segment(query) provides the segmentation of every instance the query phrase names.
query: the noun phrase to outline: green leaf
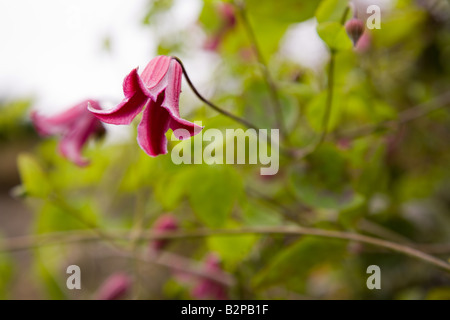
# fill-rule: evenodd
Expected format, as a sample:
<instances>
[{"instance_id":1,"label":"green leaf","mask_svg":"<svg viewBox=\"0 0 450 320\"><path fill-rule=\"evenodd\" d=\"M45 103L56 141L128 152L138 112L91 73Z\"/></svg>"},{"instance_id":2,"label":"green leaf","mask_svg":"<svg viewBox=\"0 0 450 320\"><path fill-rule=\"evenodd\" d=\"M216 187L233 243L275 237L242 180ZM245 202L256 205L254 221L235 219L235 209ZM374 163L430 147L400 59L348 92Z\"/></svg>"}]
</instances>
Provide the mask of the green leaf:
<instances>
[{"instance_id":1,"label":"green leaf","mask_svg":"<svg viewBox=\"0 0 450 320\"><path fill-rule=\"evenodd\" d=\"M323 125L323 121L327 106L326 107L328 93L324 91L314 97L308 104L306 108L306 117L308 122L313 130L320 133L324 130ZM339 94L335 94L333 99L329 118L327 126L327 131L333 131L339 123L341 114L341 98Z\"/></svg>"},{"instance_id":2,"label":"green leaf","mask_svg":"<svg viewBox=\"0 0 450 320\"><path fill-rule=\"evenodd\" d=\"M317 32L324 42L328 45L330 49L338 51L343 50L351 49L353 46L351 41L346 32L345 27L338 22L323 22L317 25Z\"/></svg>"},{"instance_id":3,"label":"green leaf","mask_svg":"<svg viewBox=\"0 0 450 320\"><path fill-rule=\"evenodd\" d=\"M162 205L164 209L169 211L173 210L177 208L183 198L188 192L188 188L186 187L190 185L190 179L192 175L192 171L188 168L184 168L184 170L166 176L160 180L158 184L156 184L154 191L155 198Z\"/></svg>"},{"instance_id":4,"label":"green leaf","mask_svg":"<svg viewBox=\"0 0 450 320\"><path fill-rule=\"evenodd\" d=\"M283 221L279 213L263 206L259 205L255 202L249 202L245 207L243 211L243 220L247 226L277 226L282 225Z\"/></svg>"},{"instance_id":5,"label":"green leaf","mask_svg":"<svg viewBox=\"0 0 450 320\"><path fill-rule=\"evenodd\" d=\"M257 39L261 52L268 61L270 56L278 50L279 43L287 29L292 23L299 23L313 17L316 9L321 0L309 0L305 1L291 0L267 1L262 6L260 0L245 0L247 14ZM245 45L248 45L248 39L245 39ZM241 28L240 32L244 32Z\"/></svg>"},{"instance_id":6,"label":"green leaf","mask_svg":"<svg viewBox=\"0 0 450 320\"><path fill-rule=\"evenodd\" d=\"M320 4L316 11L315 15L318 23L327 22L340 22L343 16L348 5L348 0L323 0Z\"/></svg>"},{"instance_id":7,"label":"green leaf","mask_svg":"<svg viewBox=\"0 0 450 320\"><path fill-rule=\"evenodd\" d=\"M211 237L207 239L207 243L210 250L219 254L223 261L227 269L233 268L247 256L253 247L258 238L257 236L253 235L234 235L232 236L217 236ZM239 226L235 223L229 223L227 227L232 227L236 228Z\"/></svg>"},{"instance_id":8,"label":"green leaf","mask_svg":"<svg viewBox=\"0 0 450 320\"><path fill-rule=\"evenodd\" d=\"M46 202L42 207L38 215L36 222L36 232L40 234L53 232L74 230L81 229L85 229L89 227L87 224L92 225L96 225L97 221L97 217L93 209L88 204L82 206L78 209L68 208L64 208L52 202Z\"/></svg>"},{"instance_id":9,"label":"green leaf","mask_svg":"<svg viewBox=\"0 0 450 320\"><path fill-rule=\"evenodd\" d=\"M18 167L20 174L23 186L27 195L32 196L43 198L49 195L51 191L51 187L49 183L49 179L37 161L33 156L26 154L20 154L18 157Z\"/></svg>"},{"instance_id":10,"label":"green leaf","mask_svg":"<svg viewBox=\"0 0 450 320\"><path fill-rule=\"evenodd\" d=\"M287 287L300 289L304 288L306 280L310 272L316 267L331 263L336 262L343 258L345 251L346 243L340 240L316 238L317 237L305 237L282 251L274 257L267 267L257 274L253 280L256 287L266 287L279 284L285 284Z\"/></svg>"},{"instance_id":11,"label":"green leaf","mask_svg":"<svg viewBox=\"0 0 450 320\"><path fill-rule=\"evenodd\" d=\"M55 248L50 248L46 249L40 249L35 261L35 271L39 279L43 285L49 298L53 300L63 300L67 299L67 295L62 288L65 287L65 280L56 278L57 271L55 267L50 269L49 265L50 265L49 261L52 262L56 262L56 259L54 258L47 259L43 257L48 255L47 252L51 252ZM41 256L42 252L44 256ZM55 263L52 263L52 267ZM61 247L58 249L61 250Z\"/></svg>"},{"instance_id":12,"label":"green leaf","mask_svg":"<svg viewBox=\"0 0 450 320\"><path fill-rule=\"evenodd\" d=\"M345 157L345 153L333 145L328 143L324 143L312 154L308 157L309 163L307 169L295 171L291 173L291 182L298 198L307 205L314 208L340 210L348 209L362 204L363 198L355 192L349 183L349 174L347 169L348 163Z\"/></svg>"},{"instance_id":13,"label":"green leaf","mask_svg":"<svg viewBox=\"0 0 450 320\"><path fill-rule=\"evenodd\" d=\"M189 183L186 187L189 188L189 199L192 207L198 218L206 225L210 227L223 227L226 223L227 219L231 212L238 197L243 191L242 179L232 166L216 165L196 165Z\"/></svg>"},{"instance_id":14,"label":"green leaf","mask_svg":"<svg viewBox=\"0 0 450 320\"><path fill-rule=\"evenodd\" d=\"M5 253L0 253L0 300L7 299L9 298L11 280L14 273L14 267L13 262L9 255Z\"/></svg>"}]
</instances>

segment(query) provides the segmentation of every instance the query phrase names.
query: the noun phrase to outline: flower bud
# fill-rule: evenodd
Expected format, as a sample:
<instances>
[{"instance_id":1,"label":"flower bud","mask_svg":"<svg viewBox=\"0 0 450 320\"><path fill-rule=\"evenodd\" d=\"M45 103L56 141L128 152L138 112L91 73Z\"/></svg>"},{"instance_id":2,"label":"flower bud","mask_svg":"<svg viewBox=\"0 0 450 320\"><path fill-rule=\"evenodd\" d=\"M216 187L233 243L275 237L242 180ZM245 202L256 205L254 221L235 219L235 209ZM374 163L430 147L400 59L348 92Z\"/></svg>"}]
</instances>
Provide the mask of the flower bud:
<instances>
[{"instance_id":1,"label":"flower bud","mask_svg":"<svg viewBox=\"0 0 450 320\"><path fill-rule=\"evenodd\" d=\"M224 24L227 29L230 29L234 27L236 23L236 18L234 10L233 5L232 5L228 3L222 3L220 7L219 8L219 13L221 17L224 21Z\"/></svg>"},{"instance_id":2,"label":"flower bud","mask_svg":"<svg viewBox=\"0 0 450 320\"><path fill-rule=\"evenodd\" d=\"M98 291L97 296L97 300L117 300L122 299L126 295L129 290L131 286L131 280L127 274L121 273L117 273L110 276L102 285Z\"/></svg>"},{"instance_id":3,"label":"flower bud","mask_svg":"<svg viewBox=\"0 0 450 320\"><path fill-rule=\"evenodd\" d=\"M346 31L348 35L352 41L355 47L357 43L363 33L365 28L364 25L363 21L360 21L362 20L355 18L353 18L346 22L345 27Z\"/></svg>"},{"instance_id":4,"label":"flower bud","mask_svg":"<svg viewBox=\"0 0 450 320\"><path fill-rule=\"evenodd\" d=\"M178 229L178 225L177 221L174 216L170 214L167 214L160 216L154 223L152 228L155 234L158 234L163 233L167 231L174 231ZM152 241L150 245L152 250L155 251L159 251L164 248L167 244L169 240L162 239L160 240L156 240Z\"/></svg>"},{"instance_id":5,"label":"flower bud","mask_svg":"<svg viewBox=\"0 0 450 320\"><path fill-rule=\"evenodd\" d=\"M363 53L369 50L371 46L372 39L370 34L367 30L365 31L364 31L362 35L358 41L355 46L355 50L358 52Z\"/></svg>"},{"instance_id":6,"label":"flower bud","mask_svg":"<svg viewBox=\"0 0 450 320\"><path fill-rule=\"evenodd\" d=\"M191 291L191 295L196 299L204 299L227 300L228 298L225 286L210 279L202 278ZM222 272L219 257L213 254L209 254L206 259L204 265L204 270L211 273L218 272Z\"/></svg>"}]
</instances>

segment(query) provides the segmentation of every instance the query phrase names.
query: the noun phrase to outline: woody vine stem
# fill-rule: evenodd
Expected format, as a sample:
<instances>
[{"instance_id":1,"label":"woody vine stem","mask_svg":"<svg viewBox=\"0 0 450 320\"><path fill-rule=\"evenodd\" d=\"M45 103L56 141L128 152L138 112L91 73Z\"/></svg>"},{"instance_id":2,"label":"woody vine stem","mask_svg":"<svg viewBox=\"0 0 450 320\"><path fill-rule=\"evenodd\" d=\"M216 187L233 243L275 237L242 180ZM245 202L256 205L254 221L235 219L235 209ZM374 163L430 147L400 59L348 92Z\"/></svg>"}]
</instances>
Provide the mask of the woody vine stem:
<instances>
[{"instance_id":1,"label":"woody vine stem","mask_svg":"<svg viewBox=\"0 0 450 320\"><path fill-rule=\"evenodd\" d=\"M213 229L215 230L204 229L188 231L164 232L153 233L145 232L138 236L139 241L146 241L164 239L178 239L197 238L219 236L233 236L249 234L265 234L306 235L354 241L388 249L420 260L450 272L450 263L419 250L411 246L397 243L378 238L355 233L331 230L325 230L317 228L301 227L282 226L278 227L248 227L237 229ZM65 243L83 242L92 241L105 240L105 238L93 233L92 230L83 232L65 232L29 237L20 237L7 239L0 246L0 252L24 250L41 246ZM115 242L124 241L129 241L130 237L129 233L117 233L114 235L108 235L106 240Z\"/></svg>"}]
</instances>

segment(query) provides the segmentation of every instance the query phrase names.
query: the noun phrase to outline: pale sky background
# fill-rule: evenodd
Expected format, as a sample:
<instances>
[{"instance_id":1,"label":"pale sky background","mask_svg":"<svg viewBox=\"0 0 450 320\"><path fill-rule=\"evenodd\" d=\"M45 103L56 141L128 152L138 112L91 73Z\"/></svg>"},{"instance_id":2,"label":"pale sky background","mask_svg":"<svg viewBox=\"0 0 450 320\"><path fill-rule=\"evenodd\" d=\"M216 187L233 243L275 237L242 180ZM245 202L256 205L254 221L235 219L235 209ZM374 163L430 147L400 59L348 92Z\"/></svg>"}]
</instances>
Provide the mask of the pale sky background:
<instances>
[{"instance_id":1,"label":"pale sky background","mask_svg":"<svg viewBox=\"0 0 450 320\"><path fill-rule=\"evenodd\" d=\"M163 35L141 25L141 21L149 4L147 0L0 0L0 98L12 99L30 96L34 98L35 103L33 107L45 113L49 113L67 108L82 100L89 98L102 100L114 105L123 99L122 82L125 76L136 66L140 66L141 70L156 53L155 38ZM311 20L293 26L281 42L281 52L300 64L318 71L327 60L327 50L315 31L315 21ZM189 28L199 30L195 23L201 10L201 0L176 0L174 6L158 29L168 34ZM196 84L204 85L203 92L208 92L208 84L220 62L219 56L200 50L201 42L185 61L190 70L195 70L191 75ZM111 38L111 52L103 50L102 40L106 37ZM387 3L391 0L372 0L371 3ZM356 0L363 3L367 0Z\"/></svg>"},{"instance_id":2,"label":"pale sky background","mask_svg":"<svg viewBox=\"0 0 450 320\"><path fill-rule=\"evenodd\" d=\"M138 65L142 69L154 57L156 50L153 32L148 28L143 28L140 23L149 2L145 0L21 0L0 0L0 97L12 99L18 97L31 96L36 99L35 107L44 112L56 109L64 109L86 98L99 99L115 103L123 99L122 82L125 76ZM198 0L182 0L171 13L175 22L171 24L172 29L182 28L196 20L201 7ZM102 45L104 37L111 37L111 53L104 50Z\"/></svg>"}]
</instances>

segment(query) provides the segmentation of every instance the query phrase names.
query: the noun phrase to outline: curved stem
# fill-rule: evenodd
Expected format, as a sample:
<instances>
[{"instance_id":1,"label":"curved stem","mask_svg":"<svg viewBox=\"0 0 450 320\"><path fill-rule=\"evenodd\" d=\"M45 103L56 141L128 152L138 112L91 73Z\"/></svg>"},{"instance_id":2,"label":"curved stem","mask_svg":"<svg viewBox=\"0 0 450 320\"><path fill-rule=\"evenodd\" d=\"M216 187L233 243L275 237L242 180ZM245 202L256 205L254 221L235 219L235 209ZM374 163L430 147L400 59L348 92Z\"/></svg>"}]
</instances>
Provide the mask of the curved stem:
<instances>
[{"instance_id":1,"label":"curved stem","mask_svg":"<svg viewBox=\"0 0 450 320\"><path fill-rule=\"evenodd\" d=\"M336 52L332 49L331 53L330 62L328 70L328 81L327 92L326 107L323 120L322 121L322 130L323 130L318 143L315 148L317 149L324 141L326 137L328 132L328 128L332 107L333 100L334 86L334 81L335 59Z\"/></svg>"},{"instance_id":2,"label":"curved stem","mask_svg":"<svg viewBox=\"0 0 450 320\"><path fill-rule=\"evenodd\" d=\"M203 102L218 112L242 124L248 128L254 129L258 131L262 134L264 133L260 129L260 128L246 120L239 117L217 106L205 98L201 95L193 84L181 60L175 56L170 57L176 61L180 64L183 73L185 77L188 84L196 96ZM293 153L292 150L287 149L282 146L278 143L275 142L280 150L281 154L287 157L293 157ZM270 147L274 142L270 137L265 137L263 137L267 139L267 143Z\"/></svg>"},{"instance_id":3,"label":"curved stem","mask_svg":"<svg viewBox=\"0 0 450 320\"><path fill-rule=\"evenodd\" d=\"M193 84L182 62L178 57L174 56L170 57L175 60L179 63L181 67L186 80L188 84L196 96L203 102L216 111L236 121L249 128L252 128L256 130L259 130L259 128L253 124L248 121L230 113L228 111L224 110L216 105L209 101L201 95Z\"/></svg>"},{"instance_id":4,"label":"curved stem","mask_svg":"<svg viewBox=\"0 0 450 320\"><path fill-rule=\"evenodd\" d=\"M400 244L382 239L354 233L314 228L283 226L277 227L246 227L238 229L204 229L189 231L180 231L160 233L155 233L147 232L142 234L138 240L147 242L151 240L168 239L177 239L198 238L218 236L227 236L253 234L274 234L307 235L338 239L355 241L372 245L388 249L420 260L443 269L450 272L450 264L445 261L430 255L415 248L410 245ZM0 245L0 252L23 250L36 247L37 246L88 241L94 241L103 240L99 236L91 233L69 233L46 234L38 237L23 237L7 239ZM120 235L111 235L110 238L119 241L125 241L129 240L129 233L121 233ZM424 249L432 245L414 245ZM448 245L439 245L443 248Z\"/></svg>"}]
</instances>

